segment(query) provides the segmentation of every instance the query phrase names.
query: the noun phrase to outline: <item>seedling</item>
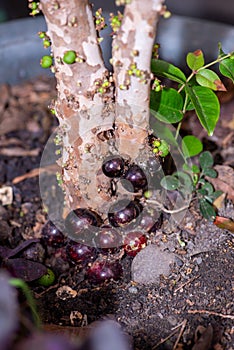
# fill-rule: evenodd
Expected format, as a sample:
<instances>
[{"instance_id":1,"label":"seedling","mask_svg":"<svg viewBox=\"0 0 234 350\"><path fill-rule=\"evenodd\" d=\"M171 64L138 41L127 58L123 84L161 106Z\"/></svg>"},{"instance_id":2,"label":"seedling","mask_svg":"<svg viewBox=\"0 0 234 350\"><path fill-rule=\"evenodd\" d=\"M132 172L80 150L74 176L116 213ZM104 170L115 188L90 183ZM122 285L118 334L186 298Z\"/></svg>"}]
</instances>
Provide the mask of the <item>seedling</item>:
<instances>
[{"instance_id":1,"label":"seedling","mask_svg":"<svg viewBox=\"0 0 234 350\"><path fill-rule=\"evenodd\" d=\"M208 135L212 135L218 120L220 112L220 105L217 97L214 91L226 91L225 87L216 73L207 68L219 62L219 68L221 73L234 81L233 53L226 54L222 51L221 44L219 44L219 55L217 59L212 62L205 65L204 56L202 51L198 50L188 53L186 60L188 67L193 71L187 78L181 69L165 61L157 59L152 59L152 71L157 75L171 80L177 84L177 89L173 88L164 87L158 91L152 90L151 95L151 105L152 113L158 120L164 124L177 124L176 136L170 134L169 139L173 146L177 145L180 153L184 160L183 169L165 177L161 181L161 186L170 191L178 190L185 196L190 193L194 192L198 197L201 214L208 220L214 220L216 213L212 203L221 193L220 191L214 191L213 187L205 177L217 178L217 173L212 167L214 162L211 153L207 152L201 153L203 149L203 145L199 139L192 135L185 136L182 140L181 145L178 145L178 137L185 113L190 110L194 110L203 128L207 131ZM188 159L200 154L199 165L188 165ZM160 147L156 147L154 154Z\"/></svg>"},{"instance_id":2,"label":"seedling","mask_svg":"<svg viewBox=\"0 0 234 350\"><path fill-rule=\"evenodd\" d=\"M31 310L35 325L38 328L40 328L41 323L36 307L35 302L30 289L26 283L21 279L16 278L12 278L8 280L10 285L20 289L22 290L27 300L29 306Z\"/></svg>"}]
</instances>

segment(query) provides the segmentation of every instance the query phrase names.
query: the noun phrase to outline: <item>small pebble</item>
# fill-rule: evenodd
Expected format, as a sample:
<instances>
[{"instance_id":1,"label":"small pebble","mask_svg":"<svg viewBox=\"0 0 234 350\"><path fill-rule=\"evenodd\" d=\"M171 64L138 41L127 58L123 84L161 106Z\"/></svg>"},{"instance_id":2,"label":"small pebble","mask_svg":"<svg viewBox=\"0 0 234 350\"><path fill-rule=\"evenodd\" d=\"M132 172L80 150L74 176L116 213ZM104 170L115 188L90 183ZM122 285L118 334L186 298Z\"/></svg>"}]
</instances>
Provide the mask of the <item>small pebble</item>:
<instances>
[{"instance_id":1,"label":"small pebble","mask_svg":"<svg viewBox=\"0 0 234 350\"><path fill-rule=\"evenodd\" d=\"M138 289L136 287L132 286L128 288L129 293L133 294L137 294L138 293Z\"/></svg>"},{"instance_id":2,"label":"small pebble","mask_svg":"<svg viewBox=\"0 0 234 350\"><path fill-rule=\"evenodd\" d=\"M160 275L168 276L171 272L170 265L175 263L175 255L172 253L166 251L162 251L160 248L153 244L151 244L139 252L135 257L132 262L131 271L132 276L132 280L138 283L144 284L148 284L157 283L159 279Z\"/></svg>"},{"instance_id":3,"label":"small pebble","mask_svg":"<svg viewBox=\"0 0 234 350\"><path fill-rule=\"evenodd\" d=\"M178 320L173 316L169 316L168 315L167 320L172 326L176 326L178 324Z\"/></svg>"},{"instance_id":4,"label":"small pebble","mask_svg":"<svg viewBox=\"0 0 234 350\"><path fill-rule=\"evenodd\" d=\"M199 257L197 259L196 257L196 262L199 266L202 262L202 258L200 257Z\"/></svg>"}]
</instances>

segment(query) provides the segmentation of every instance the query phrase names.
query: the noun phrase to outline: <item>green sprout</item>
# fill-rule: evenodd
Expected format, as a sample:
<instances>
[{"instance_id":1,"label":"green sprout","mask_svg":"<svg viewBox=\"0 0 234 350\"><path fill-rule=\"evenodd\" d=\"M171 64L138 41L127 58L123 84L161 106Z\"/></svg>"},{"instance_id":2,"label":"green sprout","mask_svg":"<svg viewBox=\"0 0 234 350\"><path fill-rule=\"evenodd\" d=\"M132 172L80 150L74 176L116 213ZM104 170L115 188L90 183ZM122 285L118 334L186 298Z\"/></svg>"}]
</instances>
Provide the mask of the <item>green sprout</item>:
<instances>
[{"instance_id":1,"label":"green sprout","mask_svg":"<svg viewBox=\"0 0 234 350\"><path fill-rule=\"evenodd\" d=\"M19 288L22 290L27 300L29 306L31 310L34 321L37 328L40 328L40 324L41 324L40 320L36 307L34 299L32 295L31 291L28 286L23 280L16 278L12 278L9 280L9 284L14 287Z\"/></svg>"}]
</instances>

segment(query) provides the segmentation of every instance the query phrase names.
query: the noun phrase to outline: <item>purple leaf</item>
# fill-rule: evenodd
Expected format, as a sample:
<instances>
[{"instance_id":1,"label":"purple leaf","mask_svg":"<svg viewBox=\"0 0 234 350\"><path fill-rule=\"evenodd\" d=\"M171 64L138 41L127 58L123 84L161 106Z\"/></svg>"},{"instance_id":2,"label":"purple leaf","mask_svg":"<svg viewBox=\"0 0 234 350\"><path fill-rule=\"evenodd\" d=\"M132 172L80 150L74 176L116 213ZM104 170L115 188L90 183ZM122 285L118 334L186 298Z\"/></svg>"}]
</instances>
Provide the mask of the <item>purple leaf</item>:
<instances>
[{"instance_id":1,"label":"purple leaf","mask_svg":"<svg viewBox=\"0 0 234 350\"><path fill-rule=\"evenodd\" d=\"M0 246L0 256L3 258L10 258L16 255L25 249L30 245L34 243L40 242L39 241L39 239L30 239L26 241L25 241L20 244L15 248L14 249L10 249L6 247L2 246Z\"/></svg>"},{"instance_id":2,"label":"purple leaf","mask_svg":"<svg viewBox=\"0 0 234 350\"><path fill-rule=\"evenodd\" d=\"M39 278L47 272L47 269L43 264L29 260L22 258L17 258L13 259L9 259L5 260L5 265L11 274L15 277L20 278L26 282L30 282L35 280Z\"/></svg>"}]
</instances>

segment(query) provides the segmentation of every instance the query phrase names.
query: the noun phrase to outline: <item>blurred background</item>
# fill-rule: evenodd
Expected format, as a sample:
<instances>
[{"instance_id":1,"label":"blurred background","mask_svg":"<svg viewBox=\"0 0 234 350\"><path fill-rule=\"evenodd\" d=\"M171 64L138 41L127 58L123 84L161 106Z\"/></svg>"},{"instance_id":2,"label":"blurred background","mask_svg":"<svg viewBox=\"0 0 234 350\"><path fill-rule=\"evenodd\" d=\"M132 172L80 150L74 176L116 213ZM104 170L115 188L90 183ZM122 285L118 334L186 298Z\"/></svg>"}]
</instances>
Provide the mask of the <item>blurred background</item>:
<instances>
[{"instance_id":1,"label":"blurred background","mask_svg":"<svg viewBox=\"0 0 234 350\"><path fill-rule=\"evenodd\" d=\"M166 4L168 8L173 14L197 18L205 19L224 23L234 25L234 0L175 0L166 0ZM8 21L13 19L27 17L29 12L28 9L28 4L27 0L0 0L0 22ZM106 7L111 8L110 3L114 4L114 1L115 0L93 0L92 2L98 7Z\"/></svg>"},{"instance_id":2,"label":"blurred background","mask_svg":"<svg viewBox=\"0 0 234 350\"><path fill-rule=\"evenodd\" d=\"M169 20L161 18L158 27L156 40L160 45L160 58L172 63L186 70L187 69L185 58L189 51L194 51L199 48L204 52L205 56L206 62L216 59L218 54L218 43L221 42L224 52L234 51L234 0L165 0L166 4L172 15ZM45 22L42 14L33 18L29 15L28 0L0 0L0 62L4 62L0 67L0 82L7 82L11 84L42 74L50 74L50 70L43 70L39 63L41 57L45 54L45 50L37 34L40 31L46 30ZM106 67L110 70L112 69L109 60L111 56L111 28L109 27L100 34L104 39L101 46ZM115 0L90 0L94 5L94 10L102 7L106 16L107 24L110 11L116 13L118 9L122 12L122 8L115 7ZM219 67L215 66L216 71Z\"/></svg>"}]
</instances>

